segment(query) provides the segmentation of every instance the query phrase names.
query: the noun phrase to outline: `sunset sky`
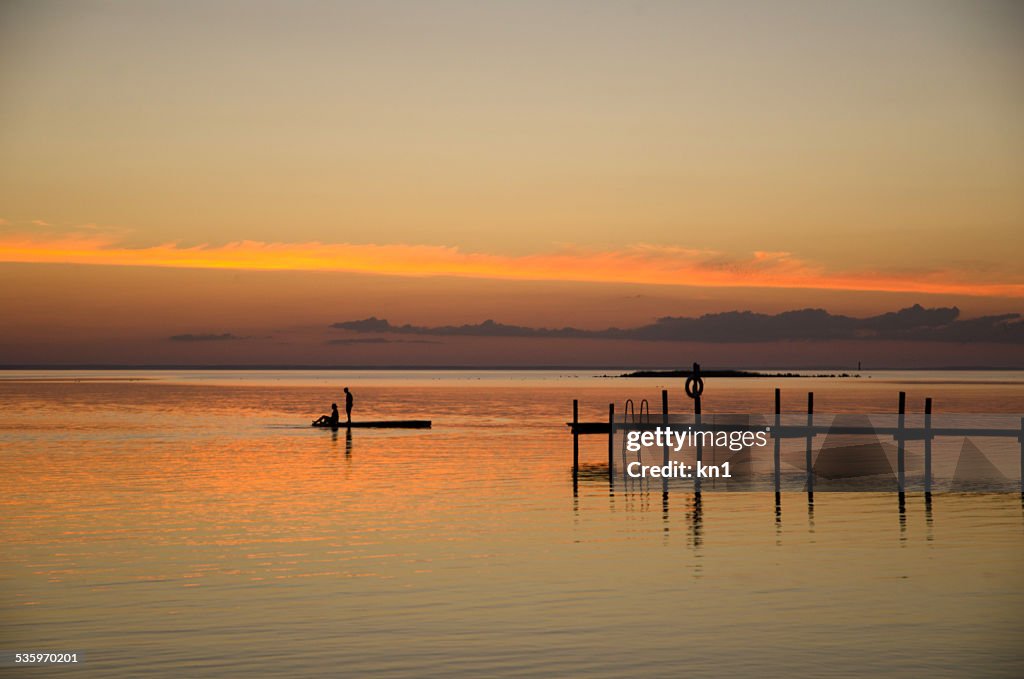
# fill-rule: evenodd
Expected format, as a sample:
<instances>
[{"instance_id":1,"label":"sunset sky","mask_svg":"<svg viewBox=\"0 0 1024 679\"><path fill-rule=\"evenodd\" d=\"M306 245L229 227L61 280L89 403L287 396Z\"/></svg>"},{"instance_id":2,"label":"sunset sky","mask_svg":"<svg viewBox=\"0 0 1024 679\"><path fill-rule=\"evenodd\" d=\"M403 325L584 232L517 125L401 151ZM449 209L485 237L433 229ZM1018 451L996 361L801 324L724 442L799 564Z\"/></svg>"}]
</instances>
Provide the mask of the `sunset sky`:
<instances>
[{"instance_id":1,"label":"sunset sky","mask_svg":"<svg viewBox=\"0 0 1024 679\"><path fill-rule=\"evenodd\" d=\"M864 336L765 342L739 336L728 342L501 337L349 332L329 325L371 317L428 328L484 322L597 330L646 326L659 318L747 310L768 315L812 306L861 319L912 306L960 308L959 320L1024 311L1024 6L1015 2L397 2L0 2L0 364L115 363L151 364L518 365L672 365L701 360L733 365L848 365L863 357L877 365L1024 365L1017 325L966 343Z\"/></svg>"}]
</instances>

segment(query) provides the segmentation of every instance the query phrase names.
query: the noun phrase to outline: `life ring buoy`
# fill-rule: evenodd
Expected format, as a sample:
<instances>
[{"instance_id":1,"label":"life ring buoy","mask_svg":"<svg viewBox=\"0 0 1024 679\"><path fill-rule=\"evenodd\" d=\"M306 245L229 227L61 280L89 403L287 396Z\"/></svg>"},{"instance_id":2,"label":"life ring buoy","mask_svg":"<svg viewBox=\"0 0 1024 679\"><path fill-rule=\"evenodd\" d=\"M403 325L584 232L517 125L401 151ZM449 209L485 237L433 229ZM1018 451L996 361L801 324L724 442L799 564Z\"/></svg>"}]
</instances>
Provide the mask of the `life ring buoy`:
<instances>
[{"instance_id":1,"label":"life ring buoy","mask_svg":"<svg viewBox=\"0 0 1024 679\"><path fill-rule=\"evenodd\" d=\"M692 399L700 397L704 389L704 381L699 375L692 375L687 378L684 387L687 396Z\"/></svg>"}]
</instances>

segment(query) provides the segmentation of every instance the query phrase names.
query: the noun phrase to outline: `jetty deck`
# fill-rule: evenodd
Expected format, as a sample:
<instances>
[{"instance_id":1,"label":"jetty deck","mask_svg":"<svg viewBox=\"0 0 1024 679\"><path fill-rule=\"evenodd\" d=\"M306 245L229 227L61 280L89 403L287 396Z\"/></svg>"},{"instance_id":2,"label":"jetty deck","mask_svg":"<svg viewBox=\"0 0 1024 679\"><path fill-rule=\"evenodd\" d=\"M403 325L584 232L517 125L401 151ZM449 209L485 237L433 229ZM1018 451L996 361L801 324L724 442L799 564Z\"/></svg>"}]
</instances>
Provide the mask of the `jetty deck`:
<instances>
[{"instance_id":1,"label":"jetty deck","mask_svg":"<svg viewBox=\"0 0 1024 679\"><path fill-rule=\"evenodd\" d=\"M774 415L768 435L774 446L772 463L777 508L781 492L781 468L780 447L783 439L804 439L806 444L804 469L808 499L813 502L815 471L812 456L812 442L817 437L831 434L885 436L892 438L897 448L896 476L901 508L906 488L906 447L909 442L922 442L924 459L924 488L926 499L930 501L932 486L932 441L940 437L995 437L1018 440L1020 448L1020 493L1024 503L1024 417L1020 418L1020 425L1014 428L1002 427L998 428L933 426L932 398L925 398L922 420L918 426L907 426L906 392L899 392L895 426L862 426L815 422L814 392L807 393L806 420L799 424L788 421L784 423L781 405L781 389L775 388ZM609 482L614 479L615 433L629 431L650 431L670 424L668 392L662 389L662 413L652 413L646 400L642 401L638 412L634 410L632 400L627 401L620 420L616 421L614 403L608 404L608 419L604 421L581 421L579 417L579 400L573 399L572 421L566 423L573 437L573 485L575 494L580 470L579 453L579 437L586 435L607 435L607 470ZM754 431L765 428L763 424L754 426L740 423L717 423L709 426L702 418L701 396L704 386L699 364L694 364L685 384L686 395L693 401L693 420L685 426L696 431ZM696 445L696 461L702 461L702 444ZM699 496L701 486L698 478L693 488ZM668 464L667 447L664 453L664 464Z\"/></svg>"}]
</instances>

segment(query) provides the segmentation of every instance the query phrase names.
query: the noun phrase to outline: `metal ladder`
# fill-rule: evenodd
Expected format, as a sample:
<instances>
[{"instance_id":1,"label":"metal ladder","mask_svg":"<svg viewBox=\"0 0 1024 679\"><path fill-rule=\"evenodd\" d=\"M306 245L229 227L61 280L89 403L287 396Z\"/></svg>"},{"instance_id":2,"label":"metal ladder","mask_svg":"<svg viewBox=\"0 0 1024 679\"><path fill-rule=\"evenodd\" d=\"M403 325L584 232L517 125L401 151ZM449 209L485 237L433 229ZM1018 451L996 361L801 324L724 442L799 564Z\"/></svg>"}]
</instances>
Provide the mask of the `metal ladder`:
<instances>
[{"instance_id":1,"label":"metal ladder","mask_svg":"<svg viewBox=\"0 0 1024 679\"><path fill-rule=\"evenodd\" d=\"M643 398L640 403L639 413L637 413L632 399L627 399L623 408L623 423L628 422L633 425L642 424L650 424L651 420L649 401ZM627 436L625 432L623 436L621 455L624 473L627 463ZM637 462L642 462L642 447L637 453Z\"/></svg>"}]
</instances>

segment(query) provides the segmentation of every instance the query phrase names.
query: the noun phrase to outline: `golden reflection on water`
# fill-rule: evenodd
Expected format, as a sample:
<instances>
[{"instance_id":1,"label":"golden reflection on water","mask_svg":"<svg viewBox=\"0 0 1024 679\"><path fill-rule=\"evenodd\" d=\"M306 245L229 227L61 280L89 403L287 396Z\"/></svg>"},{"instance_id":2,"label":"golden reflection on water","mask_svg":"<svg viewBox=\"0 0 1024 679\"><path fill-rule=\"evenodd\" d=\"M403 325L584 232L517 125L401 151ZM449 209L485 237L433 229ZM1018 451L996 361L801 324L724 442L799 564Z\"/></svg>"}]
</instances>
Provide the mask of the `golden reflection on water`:
<instances>
[{"instance_id":1,"label":"golden reflection on water","mask_svg":"<svg viewBox=\"0 0 1024 679\"><path fill-rule=\"evenodd\" d=\"M606 418L608 401L645 398L660 403L660 383L559 380L348 382L356 394L356 417L433 419L432 431L366 430L331 432L307 427L345 384L195 383L160 378L126 383L95 381L65 383L0 381L0 540L1 646L84 650L88 659L78 675L147 674L234 676L246 673L292 676L375 672L382 675L543 673L618 676L643 673L727 676L750 674L1021 675L1024 519L1017 495L935 495L929 508L921 495L910 495L901 514L892 494L820 493L811 508L803 494L785 492L777 510L771 493L714 493L612 492L600 473L582 477L573 497L569 420L572 398L580 398L582 419ZM1020 385L935 385L798 380L781 384L796 410L810 387L820 409L871 412L902 387L914 404L928 394L946 411L1022 412L1024 392ZM705 410L762 412L771 406L771 382L708 383ZM598 466L607 451L601 436L581 443L584 463ZM683 398L672 403L674 413L689 407Z\"/></svg>"}]
</instances>

